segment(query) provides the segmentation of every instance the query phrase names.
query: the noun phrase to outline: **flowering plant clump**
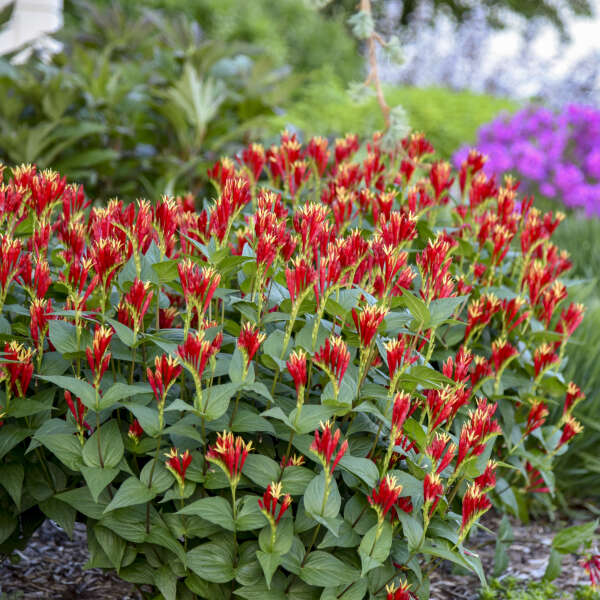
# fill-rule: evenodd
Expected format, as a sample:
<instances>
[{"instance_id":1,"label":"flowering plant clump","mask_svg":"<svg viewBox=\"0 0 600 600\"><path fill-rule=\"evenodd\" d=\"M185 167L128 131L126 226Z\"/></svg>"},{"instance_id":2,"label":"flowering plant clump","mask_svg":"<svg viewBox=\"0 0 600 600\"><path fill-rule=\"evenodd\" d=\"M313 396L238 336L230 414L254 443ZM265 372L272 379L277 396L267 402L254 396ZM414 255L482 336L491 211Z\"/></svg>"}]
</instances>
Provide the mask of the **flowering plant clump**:
<instances>
[{"instance_id":1,"label":"flowering plant clump","mask_svg":"<svg viewBox=\"0 0 600 600\"><path fill-rule=\"evenodd\" d=\"M444 559L483 575L477 554L466 549L472 529L491 505L525 518L530 498L554 492L552 463L581 429L571 412L584 395L561 376L565 344L582 319L583 307L569 302L563 278L571 262L550 240L561 216L541 213L519 197L510 177L501 186L483 173L483 157L472 151L455 174L446 162L431 162L432 147L422 135L410 135L392 152L382 150L378 135L362 149L355 135L331 143L316 137L303 147L294 135L284 134L279 145L266 150L254 143L233 160L224 158L210 170L216 197L198 211L191 197L91 207L80 187L69 185L56 173L23 166L4 173L0 195L0 381L0 503L3 508L0 539L4 552L22 542L45 515L71 531L76 518L87 522L91 567L115 569L124 580L154 587L165 598L426 598L429 574ZM550 406L563 404L558 419L550 421Z\"/></svg>"},{"instance_id":2,"label":"flowering plant clump","mask_svg":"<svg viewBox=\"0 0 600 600\"><path fill-rule=\"evenodd\" d=\"M544 107L528 107L510 116L501 116L480 128L476 147L489 158L483 170L488 176L501 174L508 171L514 172L530 192L539 191L543 196L563 202L567 207L584 211L588 215L600 215L600 111L590 106L573 104L565 107L563 111L556 113ZM463 148L456 153L454 159L456 164L461 164L469 149Z\"/></svg>"}]
</instances>

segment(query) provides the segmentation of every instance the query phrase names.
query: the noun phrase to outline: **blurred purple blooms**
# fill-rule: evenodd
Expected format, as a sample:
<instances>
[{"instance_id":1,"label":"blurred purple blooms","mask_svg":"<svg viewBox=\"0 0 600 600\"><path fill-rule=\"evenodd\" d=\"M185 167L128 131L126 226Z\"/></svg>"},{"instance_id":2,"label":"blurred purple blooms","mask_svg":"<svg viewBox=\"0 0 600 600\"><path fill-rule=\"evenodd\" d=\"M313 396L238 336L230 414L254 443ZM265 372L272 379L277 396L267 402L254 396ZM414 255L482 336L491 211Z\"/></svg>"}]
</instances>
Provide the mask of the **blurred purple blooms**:
<instances>
[{"instance_id":1,"label":"blurred purple blooms","mask_svg":"<svg viewBox=\"0 0 600 600\"><path fill-rule=\"evenodd\" d=\"M489 157L484 169L488 175L499 175L510 170L520 179L527 192L539 191L544 196L561 201L568 207L584 211L587 216L600 215L600 110L585 105L571 104L558 113L542 107L528 107L511 116L503 115L480 128L476 145L478 150ZM455 153L453 161L458 166L469 152L465 146Z\"/></svg>"}]
</instances>

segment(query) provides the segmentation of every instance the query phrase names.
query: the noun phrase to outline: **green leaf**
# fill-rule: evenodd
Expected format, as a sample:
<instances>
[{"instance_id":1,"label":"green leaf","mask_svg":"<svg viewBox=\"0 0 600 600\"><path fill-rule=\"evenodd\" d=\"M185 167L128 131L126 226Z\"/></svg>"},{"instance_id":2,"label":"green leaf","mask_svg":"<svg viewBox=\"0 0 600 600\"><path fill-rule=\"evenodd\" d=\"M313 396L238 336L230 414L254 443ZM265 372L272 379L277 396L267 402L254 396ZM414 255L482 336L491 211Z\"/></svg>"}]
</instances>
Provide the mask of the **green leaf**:
<instances>
[{"instance_id":1,"label":"green leaf","mask_svg":"<svg viewBox=\"0 0 600 600\"><path fill-rule=\"evenodd\" d=\"M110 387L106 392L104 392L100 401L99 409L103 410L111 407L118 402L124 399L143 394L151 394L152 390L149 385L130 385L119 382L117 382Z\"/></svg>"},{"instance_id":2,"label":"green leaf","mask_svg":"<svg viewBox=\"0 0 600 600\"><path fill-rule=\"evenodd\" d=\"M210 522L218 525L230 531L235 531L235 526L232 511L231 504L222 497L218 496L202 498L186 506L178 512L178 514L199 516Z\"/></svg>"},{"instance_id":3,"label":"green leaf","mask_svg":"<svg viewBox=\"0 0 600 600\"><path fill-rule=\"evenodd\" d=\"M237 412L232 423L231 430L236 433L253 432L263 431L275 435L275 430L268 420L253 412L248 409L241 408Z\"/></svg>"},{"instance_id":4,"label":"green leaf","mask_svg":"<svg viewBox=\"0 0 600 600\"><path fill-rule=\"evenodd\" d=\"M410 514L408 514L399 509L398 513L399 519L402 524L404 534L408 542L409 550L414 551L420 549L422 542L423 528L421 520Z\"/></svg>"},{"instance_id":5,"label":"green leaf","mask_svg":"<svg viewBox=\"0 0 600 600\"><path fill-rule=\"evenodd\" d=\"M56 522L66 533L72 540L76 515L76 510L66 502L60 500L55 497L40 502L39 506L43 513L50 519Z\"/></svg>"},{"instance_id":6,"label":"green leaf","mask_svg":"<svg viewBox=\"0 0 600 600\"><path fill-rule=\"evenodd\" d=\"M83 351L91 342L90 335L87 331L83 330L78 348L77 339L77 330L75 326L64 320L54 319L49 322L49 327L48 334L51 342L58 352L64 355L72 355Z\"/></svg>"},{"instance_id":7,"label":"green leaf","mask_svg":"<svg viewBox=\"0 0 600 600\"><path fill-rule=\"evenodd\" d=\"M0 465L0 485L2 485L8 493L18 508L20 507L21 498L24 476L24 467L18 463L11 464Z\"/></svg>"},{"instance_id":8,"label":"green leaf","mask_svg":"<svg viewBox=\"0 0 600 600\"><path fill-rule=\"evenodd\" d=\"M393 535L393 531L389 522L384 521L378 536L378 525L374 525L365 535L361 541L359 548L359 552L362 566L361 577L363 577L370 571L382 565L389 555L391 548Z\"/></svg>"},{"instance_id":9,"label":"green leaf","mask_svg":"<svg viewBox=\"0 0 600 600\"><path fill-rule=\"evenodd\" d=\"M230 400L239 389L239 385L236 383L226 383L219 385L214 385L203 392L206 402L206 416L210 422L218 419L227 412Z\"/></svg>"},{"instance_id":10,"label":"green leaf","mask_svg":"<svg viewBox=\"0 0 600 600\"><path fill-rule=\"evenodd\" d=\"M360 571L352 568L345 562L340 560L330 553L317 550L311 552L305 564L300 571L299 575L302 580L310 585L322 587L330 587L340 585L347 585L357 580L360 576Z\"/></svg>"},{"instance_id":11,"label":"green leaf","mask_svg":"<svg viewBox=\"0 0 600 600\"><path fill-rule=\"evenodd\" d=\"M94 527L94 536L102 549L115 569L119 570L126 550L126 542L112 531L102 525L96 524Z\"/></svg>"},{"instance_id":12,"label":"green leaf","mask_svg":"<svg viewBox=\"0 0 600 600\"><path fill-rule=\"evenodd\" d=\"M427 329L430 318L430 313L425 303L421 299L411 292L405 289L403 293L400 297L400 301L409 311L417 323L421 325L422 329Z\"/></svg>"},{"instance_id":13,"label":"green leaf","mask_svg":"<svg viewBox=\"0 0 600 600\"><path fill-rule=\"evenodd\" d=\"M588 543L593 539L595 531L598 527L599 522L597 518L596 520L591 522L566 528L559 532L555 537L552 543L552 547L558 552L565 554L576 552L581 545Z\"/></svg>"},{"instance_id":14,"label":"green leaf","mask_svg":"<svg viewBox=\"0 0 600 600\"><path fill-rule=\"evenodd\" d=\"M244 359L240 350L236 344L236 346L231 359L228 373L230 378L233 383L238 384L243 382Z\"/></svg>"},{"instance_id":15,"label":"green leaf","mask_svg":"<svg viewBox=\"0 0 600 600\"><path fill-rule=\"evenodd\" d=\"M258 560L262 568L264 574L268 589L270 589L272 577L281 562L281 554L274 552L263 552L262 550L258 550L256 554Z\"/></svg>"},{"instance_id":16,"label":"green leaf","mask_svg":"<svg viewBox=\"0 0 600 600\"><path fill-rule=\"evenodd\" d=\"M447 320L448 320L467 298L467 296L457 296L455 297L442 298L434 300L430 303L429 308L431 319L428 326L432 328L441 325Z\"/></svg>"},{"instance_id":17,"label":"green leaf","mask_svg":"<svg viewBox=\"0 0 600 600\"><path fill-rule=\"evenodd\" d=\"M336 481L333 477L330 482L330 490L327 499L324 504L325 490L326 492L324 472L314 477L307 487L304 496L304 503L306 511L311 517L319 516L331 519L335 518L339 513L341 502L341 498Z\"/></svg>"},{"instance_id":18,"label":"green leaf","mask_svg":"<svg viewBox=\"0 0 600 600\"><path fill-rule=\"evenodd\" d=\"M278 463L272 459L264 455L258 454L249 454L246 459L242 473L252 481L264 489L272 482L276 482L279 480L280 468Z\"/></svg>"},{"instance_id":19,"label":"green leaf","mask_svg":"<svg viewBox=\"0 0 600 600\"><path fill-rule=\"evenodd\" d=\"M86 407L95 411L96 405L96 394L94 388L88 383L82 380L70 376L54 375L49 375L47 376L38 376L38 378L56 385L61 389L65 389L69 391L79 398Z\"/></svg>"},{"instance_id":20,"label":"green leaf","mask_svg":"<svg viewBox=\"0 0 600 600\"><path fill-rule=\"evenodd\" d=\"M102 425L99 430L96 430L93 434L86 442L83 448L83 460L88 467L95 467L114 468L118 466L124 455L124 446L120 430L116 421L112 420ZM98 446L99 444L103 462L101 463ZM100 438L100 443L97 439Z\"/></svg>"},{"instance_id":21,"label":"green leaf","mask_svg":"<svg viewBox=\"0 0 600 600\"><path fill-rule=\"evenodd\" d=\"M233 541L230 537L225 537L214 541L199 545L187 553L187 563L189 568L204 579L210 582L217 583L226 583L232 580L235 575L234 565L235 553Z\"/></svg>"},{"instance_id":22,"label":"green leaf","mask_svg":"<svg viewBox=\"0 0 600 600\"><path fill-rule=\"evenodd\" d=\"M74 471L78 471L82 464L82 451L80 443L77 437L71 434L50 434L46 435L37 433L34 438L43 445L53 454L70 469Z\"/></svg>"},{"instance_id":23,"label":"green leaf","mask_svg":"<svg viewBox=\"0 0 600 600\"><path fill-rule=\"evenodd\" d=\"M154 498L156 494L135 477L130 477L122 483L109 505L105 508L104 513L109 512L116 509L148 502Z\"/></svg>"},{"instance_id":24,"label":"green leaf","mask_svg":"<svg viewBox=\"0 0 600 600\"><path fill-rule=\"evenodd\" d=\"M92 519L98 520L102 518L104 510L108 503L108 493L102 493L97 503L93 498L88 487L81 487L61 493L54 497L67 503L84 515Z\"/></svg>"},{"instance_id":25,"label":"green leaf","mask_svg":"<svg viewBox=\"0 0 600 600\"><path fill-rule=\"evenodd\" d=\"M136 342L135 336L133 330L125 325L114 319L106 317L105 319L114 329L117 336L121 341L125 345L130 348L133 347Z\"/></svg>"},{"instance_id":26,"label":"green leaf","mask_svg":"<svg viewBox=\"0 0 600 600\"><path fill-rule=\"evenodd\" d=\"M364 578L355 582L351 585L345 584L335 587L330 587L325 589L320 597L320 600L363 600L367 597L368 585L368 578Z\"/></svg>"},{"instance_id":27,"label":"green leaf","mask_svg":"<svg viewBox=\"0 0 600 600\"><path fill-rule=\"evenodd\" d=\"M10 424L5 424L0 429L0 460L17 445L32 433L29 429Z\"/></svg>"},{"instance_id":28,"label":"green leaf","mask_svg":"<svg viewBox=\"0 0 600 600\"><path fill-rule=\"evenodd\" d=\"M153 574L154 582L165 600L177 600L177 577L168 565L163 565L158 569L154 570Z\"/></svg>"},{"instance_id":29,"label":"green leaf","mask_svg":"<svg viewBox=\"0 0 600 600\"><path fill-rule=\"evenodd\" d=\"M288 493L293 496L298 495L303 495L308 485L314 477L314 472L306 467L298 466L289 466L284 469L281 480L283 493Z\"/></svg>"},{"instance_id":30,"label":"green leaf","mask_svg":"<svg viewBox=\"0 0 600 600\"><path fill-rule=\"evenodd\" d=\"M375 487L379 478L378 470L375 464L370 459L351 456L347 454L340 459L339 464L340 466L366 483L371 488Z\"/></svg>"},{"instance_id":31,"label":"green leaf","mask_svg":"<svg viewBox=\"0 0 600 600\"><path fill-rule=\"evenodd\" d=\"M235 525L237 531L248 531L263 528L266 522L266 519L260 510L258 502L259 496L247 495L243 499L243 504L241 510L238 511L237 519Z\"/></svg>"},{"instance_id":32,"label":"green leaf","mask_svg":"<svg viewBox=\"0 0 600 600\"><path fill-rule=\"evenodd\" d=\"M296 420L297 408L293 409L288 418L296 432L302 434L312 432L319 427L320 422L328 420L336 410L330 406L318 405L304 405L301 409L300 414Z\"/></svg>"},{"instance_id":33,"label":"green leaf","mask_svg":"<svg viewBox=\"0 0 600 600\"><path fill-rule=\"evenodd\" d=\"M290 550L293 542L294 532L294 524L292 518L285 518L280 521L276 528L276 533L274 543L272 539L272 531L270 525L266 525L261 531L259 535L259 547L265 552L276 552L282 556Z\"/></svg>"},{"instance_id":34,"label":"green leaf","mask_svg":"<svg viewBox=\"0 0 600 600\"><path fill-rule=\"evenodd\" d=\"M97 502L100 494L114 479L121 470L118 468L106 468L82 466L80 470L91 493L93 500Z\"/></svg>"},{"instance_id":35,"label":"green leaf","mask_svg":"<svg viewBox=\"0 0 600 600\"><path fill-rule=\"evenodd\" d=\"M479 557L475 555L464 556L456 547L445 541L439 540L434 543L425 543L420 549L421 552L445 559L459 565L464 568L477 574L482 585L486 586L486 580Z\"/></svg>"},{"instance_id":36,"label":"green leaf","mask_svg":"<svg viewBox=\"0 0 600 600\"><path fill-rule=\"evenodd\" d=\"M553 581L560 576L562 568L562 563L563 557L561 553L554 548L552 548L546 569L544 575L544 580Z\"/></svg>"},{"instance_id":37,"label":"green leaf","mask_svg":"<svg viewBox=\"0 0 600 600\"><path fill-rule=\"evenodd\" d=\"M147 406L140 404L132 404L123 405L131 412L132 412L140 424L145 433L152 437L157 436L160 431L159 422L159 414L157 409L152 406Z\"/></svg>"}]
</instances>

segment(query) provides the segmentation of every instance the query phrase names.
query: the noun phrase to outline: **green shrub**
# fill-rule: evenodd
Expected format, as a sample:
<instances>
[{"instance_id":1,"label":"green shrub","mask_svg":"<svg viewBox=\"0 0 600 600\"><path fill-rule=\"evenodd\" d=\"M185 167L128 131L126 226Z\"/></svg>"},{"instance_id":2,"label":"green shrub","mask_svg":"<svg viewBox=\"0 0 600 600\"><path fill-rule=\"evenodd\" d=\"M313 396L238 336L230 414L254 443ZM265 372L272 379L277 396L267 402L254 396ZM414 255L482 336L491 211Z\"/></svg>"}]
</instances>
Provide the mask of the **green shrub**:
<instances>
[{"instance_id":1,"label":"green shrub","mask_svg":"<svg viewBox=\"0 0 600 600\"><path fill-rule=\"evenodd\" d=\"M388 87L384 90L389 106L400 105L405 107L412 130L424 132L442 157L448 160L458 147L468 142L475 143L478 127L503 111L514 111L519 106L511 100L464 91L456 92L443 88ZM362 136L367 136L383 127L383 119L375 98L371 98L364 103L358 104L352 101L341 80L332 69L325 67L321 75L303 87L298 99L281 115L271 120L275 128L293 127L308 136L317 135L336 135L345 131L353 131Z\"/></svg>"},{"instance_id":2,"label":"green shrub","mask_svg":"<svg viewBox=\"0 0 600 600\"><path fill-rule=\"evenodd\" d=\"M153 585L164 598L350 598L407 596L406 587L426 599L429 574L443 558L484 577L477 555L465 548L471 528L491 504L525 518L532 492L554 491L553 464L580 428L571 413L579 397L561 376L563 350L581 312L563 297L560 280L569 266L549 239L560 220L540 214L525 201L517 211L514 189L499 189L481 173L482 157L472 153L455 178L448 163L429 161L433 149L423 136L412 136L390 155L379 147L379 135L359 154L358 138L349 135L330 148L325 138L312 139L305 148L288 135L266 152L258 144L247 147L237 161L223 159L208 171L217 192L215 201L196 213L192 197L90 208L81 189L64 183L58 174L24 166L5 174L0 203L0 331L4 348L0 358L0 459L0 551L22 544L45 514L70 532L76 518L87 521L91 567L114 569L127 581ZM593 533L587 525L584 534L567 532L555 545L559 552L575 550ZM547 418L551 402L564 407L556 419Z\"/></svg>"}]
</instances>

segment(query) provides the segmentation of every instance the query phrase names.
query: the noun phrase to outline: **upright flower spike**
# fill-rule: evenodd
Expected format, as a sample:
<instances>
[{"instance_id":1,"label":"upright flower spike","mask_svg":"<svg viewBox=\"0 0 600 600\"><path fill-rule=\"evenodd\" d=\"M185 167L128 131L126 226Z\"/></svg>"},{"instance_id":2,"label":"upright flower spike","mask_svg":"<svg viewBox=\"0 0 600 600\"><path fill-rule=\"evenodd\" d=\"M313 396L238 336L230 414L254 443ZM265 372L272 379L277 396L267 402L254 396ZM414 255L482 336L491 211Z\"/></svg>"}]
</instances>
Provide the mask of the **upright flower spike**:
<instances>
[{"instance_id":1,"label":"upright flower spike","mask_svg":"<svg viewBox=\"0 0 600 600\"><path fill-rule=\"evenodd\" d=\"M102 238L94 242L91 247L89 252L89 256L92 262L94 270L98 276L104 290L106 291L110 286L118 268L122 265L125 259L124 257L123 244L116 239Z\"/></svg>"},{"instance_id":2,"label":"upright flower spike","mask_svg":"<svg viewBox=\"0 0 600 600\"><path fill-rule=\"evenodd\" d=\"M94 384L97 388L109 365L111 357L111 353L107 350L114 333L114 329L101 326L97 326L94 333L92 348L86 348L86 355L89 367L94 377Z\"/></svg>"},{"instance_id":3,"label":"upright flower spike","mask_svg":"<svg viewBox=\"0 0 600 600\"><path fill-rule=\"evenodd\" d=\"M133 282L131 287L121 300L117 308L117 318L119 322L131 328L137 333L142 327L144 317L148 309L153 296L150 282L143 282L136 278Z\"/></svg>"},{"instance_id":4,"label":"upright flower spike","mask_svg":"<svg viewBox=\"0 0 600 600\"><path fill-rule=\"evenodd\" d=\"M316 278L316 272L304 258L300 257L296 257L292 262L292 268L287 267L285 272L286 282L291 301L294 306L300 304L310 290Z\"/></svg>"},{"instance_id":5,"label":"upright flower spike","mask_svg":"<svg viewBox=\"0 0 600 600\"><path fill-rule=\"evenodd\" d=\"M410 586L407 581L402 581L402 579L397 587L394 583L386 585L386 600L410 600L413 596L410 591Z\"/></svg>"},{"instance_id":6,"label":"upright flower spike","mask_svg":"<svg viewBox=\"0 0 600 600\"><path fill-rule=\"evenodd\" d=\"M1 308L7 295L10 284L18 273L19 267L19 259L22 247L21 241L13 238L7 234L0 236L0 308Z\"/></svg>"},{"instance_id":7,"label":"upright flower spike","mask_svg":"<svg viewBox=\"0 0 600 600\"><path fill-rule=\"evenodd\" d=\"M441 479L438 474L427 473L424 479L423 483L424 501L423 510L426 520L428 521L435 511L441 497L444 491L443 485Z\"/></svg>"},{"instance_id":8,"label":"upright flower spike","mask_svg":"<svg viewBox=\"0 0 600 600\"><path fill-rule=\"evenodd\" d=\"M592 589L600 589L600 554L591 554L581 561L581 564L586 572L589 576Z\"/></svg>"},{"instance_id":9,"label":"upright flower spike","mask_svg":"<svg viewBox=\"0 0 600 600\"><path fill-rule=\"evenodd\" d=\"M486 512L491 508L491 504L488 498L477 484L472 484L467 490L462 501L462 518L460 538L461 542L465 538L473 524Z\"/></svg>"},{"instance_id":10,"label":"upright flower spike","mask_svg":"<svg viewBox=\"0 0 600 600\"><path fill-rule=\"evenodd\" d=\"M557 450L565 444L569 442L573 437L583 431L583 427L573 416L569 416L565 419L565 423L563 427L562 433L557 446Z\"/></svg>"},{"instance_id":11,"label":"upright flower spike","mask_svg":"<svg viewBox=\"0 0 600 600\"><path fill-rule=\"evenodd\" d=\"M214 340L212 343L205 338L205 332L202 330L195 334L188 334L183 343L177 347L177 355L181 361L192 373L200 382L207 364L212 355L217 352L219 348L215 347Z\"/></svg>"},{"instance_id":12,"label":"upright flower spike","mask_svg":"<svg viewBox=\"0 0 600 600\"><path fill-rule=\"evenodd\" d=\"M519 314L520 310L526 303L524 299L518 296L509 300L505 299L501 301L502 308L500 312L502 316L504 329L507 333L511 332L530 316L530 312L526 310Z\"/></svg>"},{"instance_id":13,"label":"upright flower spike","mask_svg":"<svg viewBox=\"0 0 600 600\"><path fill-rule=\"evenodd\" d=\"M390 390L394 390L399 377L405 369L416 361L419 356L411 351L411 344L407 337L402 336L397 339L390 340L385 344L387 365L388 365L389 376L391 381L390 386Z\"/></svg>"},{"instance_id":14,"label":"upright flower spike","mask_svg":"<svg viewBox=\"0 0 600 600\"><path fill-rule=\"evenodd\" d=\"M369 347L375 336L378 328L388 312L388 308L372 305L364 308L359 315L355 308L352 309L352 317L360 339L361 344L361 348L365 349Z\"/></svg>"},{"instance_id":15,"label":"upright flower spike","mask_svg":"<svg viewBox=\"0 0 600 600\"><path fill-rule=\"evenodd\" d=\"M328 376L332 384L334 391L334 397L337 398L340 385L350 361L350 354L345 343L341 337L334 336L325 340L325 344L315 354L313 358L314 363L321 367Z\"/></svg>"},{"instance_id":16,"label":"upright flower spike","mask_svg":"<svg viewBox=\"0 0 600 600\"><path fill-rule=\"evenodd\" d=\"M182 496L183 499L185 486L185 476L188 468L192 461L192 456L187 449L183 454L180 454L176 448L172 448L169 453L165 454L168 459L165 464L167 468L175 478L178 484L181 498Z\"/></svg>"},{"instance_id":17,"label":"upright flower spike","mask_svg":"<svg viewBox=\"0 0 600 600\"><path fill-rule=\"evenodd\" d=\"M220 467L229 480L231 487L235 488L239 482L242 470L248 454L253 449L251 441L246 443L241 436L236 436L231 432L222 431L224 433L218 433L216 444L209 446L206 458L209 462L213 463Z\"/></svg>"},{"instance_id":18,"label":"upright flower spike","mask_svg":"<svg viewBox=\"0 0 600 600\"><path fill-rule=\"evenodd\" d=\"M65 389L64 395L66 403L75 421L78 430L77 435L82 446L85 444L85 431L88 430L91 434L92 428L85 420L87 409L83 404L79 398L76 398L76 402L74 402L71 393Z\"/></svg>"},{"instance_id":19,"label":"upright flower spike","mask_svg":"<svg viewBox=\"0 0 600 600\"><path fill-rule=\"evenodd\" d=\"M51 299L41 299L35 298L30 305L30 334L40 356L42 355L43 343L48 331L50 321L53 317L52 312L52 303Z\"/></svg>"},{"instance_id":20,"label":"upright flower spike","mask_svg":"<svg viewBox=\"0 0 600 600\"><path fill-rule=\"evenodd\" d=\"M249 322L246 322L242 327L237 341L237 345L245 359L245 371L249 366L251 361L262 343L266 338L266 333L260 333L256 327Z\"/></svg>"},{"instance_id":21,"label":"upright flower spike","mask_svg":"<svg viewBox=\"0 0 600 600\"><path fill-rule=\"evenodd\" d=\"M490 459L487 463L483 473L476 478L475 477L474 483L479 486L482 492L487 492L494 488L496 484L496 478L495 471L497 467L497 463Z\"/></svg>"},{"instance_id":22,"label":"upright flower spike","mask_svg":"<svg viewBox=\"0 0 600 600\"><path fill-rule=\"evenodd\" d=\"M495 368L496 374L500 374L507 366L510 361L519 354L518 350L505 339L498 339L492 343L492 361Z\"/></svg>"},{"instance_id":23,"label":"upright flower spike","mask_svg":"<svg viewBox=\"0 0 600 600\"><path fill-rule=\"evenodd\" d=\"M468 421L464 423L460 433L457 462L455 469L456 474L463 461L470 457L478 456L482 454L485 448L485 444L493 437L502 432L498 422L492 419L497 407L497 403L488 404L484 398L478 401L476 410L470 412Z\"/></svg>"},{"instance_id":24,"label":"upright flower spike","mask_svg":"<svg viewBox=\"0 0 600 600\"><path fill-rule=\"evenodd\" d=\"M326 471L327 476L331 475L348 448L348 444L347 439L338 447L341 434L340 430L336 429L335 433L332 433L332 424L328 420L325 423L321 422L320 426L322 431L321 435L317 429L314 433L314 439L309 449L316 455ZM337 451L334 459L334 453Z\"/></svg>"},{"instance_id":25,"label":"upright flower spike","mask_svg":"<svg viewBox=\"0 0 600 600\"><path fill-rule=\"evenodd\" d=\"M549 413L548 409L545 403L540 400L535 400L530 409L527 420L527 425L524 435L525 437L540 427L544 424Z\"/></svg>"},{"instance_id":26,"label":"upright flower spike","mask_svg":"<svg viewBox=\"0 0 600 600\"><path fill-rule=\"evenodd\" d=\"M536 380L542 376L546 371L559 362L559 358L550 344L544 343L535 349L533 358L534 366L534 373Z\"/></svg>"},{"instance_id":27,"label":"upright flower spike","mask_svg":"<svg viewBox=\"0 0 600 600\"><path fill-rule=\"evenodd\" d=\"M583 320L585 309L583 304L571 303L567 309L561 311L560 319L556 327L556 331L561 334L563 334L567 337L570 337L579 326Z\"/></svg>"},{"instance_id":28,"label":"upright flower spike","mask_svg":"<svg viewBox=\"0 0 600 600\"><path fill-rule=\"evenodd\" d=\"M567 391L563 408L563 416L570 414L575 407L580 402L585 399L585 395L578 386L571 382L567 385Z\"/></svg>"},{"instance_id":29,"label":"upright flower spike","mask_svg":"<svg viewBox=\"0 0 600 600\"><path fill-rule=\"evenodd\" d=\"M454 178L450 177L451 171L451 166L448 162L442 161L437 161L432 164L429 174L429 178L435 194L435 200L439 203L442 197L450 188L454 182Z\"/></svg>"},{"instance_id":30,"label":"upright flower spike","mask_svg":"<svg viewBox=\"0 0 600 600\"><path fill-rule=\"evenodd\" d=\"M307 156L311 159L315 166L319 177L322 177L325 172L331 153L328 149L328 139L321 137L314 137L309 140L307 147Z\"/></svg>"},{"instance_id":31,"label":"upright flower spike","mask_svg":"<svg viewBox=\"0 0 600 600\"><path fill-rule=\"evenodd\" d=\"M0 369L2 370L7 387L7 394L20 398L25 396L32 377L34 368L32 360L33 352L16 341L11 341L4 344L4 357L0 357Z\"/></svg>"},{"instance_id":32,"label":"upright flower spike","mask_svg":"<svg viewBox=\"0 0 600 600\"><path fill-rule=\"evenodd\" d=\"M210 267L199 268L191 259L186 259L179 263L177 267L185 301L189 310L195 309L201 321L215 292L219 285L221 278L220 274Z\"/></svg>"},{"instance_id":33,"label":"upright flower spike","mask_svg":"<svg viewBox=\"0 0 600 600\"><path fill-rule=\"evenodd\" d=\"M370 504L376 512L378 517L378 522L381 524L389 511L397 501L402 490L402 486L397 483L395 478L387 474L379 483L378 488L373 489L370 496L367 498Z\"/></svg>"},{"instance_id":34,"label":"upright flower spike","mask_svg":"<svg viewBox=\"0 0 600 600\"><path fill-rule=\"evenodd\" d=\"M307 367L306 369L307 356L305 352L301 349L292 352L286 362L287 369L293 379L298 397L302 395L307 382Z\"/></svg>"},{"instance_id":35,"label":"upright flower spike","mask_svg":"<svg viewBox=\"0 0 600 600\"><path fill-rule=\"evenodd\" d=\"M391 432L391 436L394 440L401 434L404 423L411 412L411 398L410 394L403 392L398 392L395 397L393 403L391 423L392 425Z\"/></svg>"},{"instance_id":36,"label":"upright flower spike","mask_svg":"<svg viewBox=\"0 0 600 600\"><path fill-rule=\"evenodd\" d=\"M262 145L255 143L251 143L243 150L241 155L244 166L248 169L252 176L254 185L258 181L266 163L266 156L264 148Z\"/></svg>"},{"instance_id":37,"label":"upright flower spike","mask_svg":"<svg viewBox=\"0 0 600 600\"><path fill-rule=\"evenodd\" d=\"M128 430L128 436L133 442L137 446L144 432L138 420L134 419L133 423L130 426Z\"/></svg>"},{"instance_id":38,"label":"upright flower spike","mask_svg":"<svg viewBox=\"0 0 600 600\"><path fill-rule=\"evenodd\" d=\"M284 469L291 466L301 466L305 464L305 460L303 456L294 454L289 457L290 458L283 457L280 463L280 469Z\"/></svg>"},{"instance_id":39,"label":"upright flower spike","mask_svg":"<svg viewBox=\"0 0 600 600\"><path fill-rule=\"evenodd\" d=\"M161 431L164 423L164 409L167 393L182 371L182 367L177 363L177 359L163 354L161 357L155 357L154 366L155 366L154 373L148 366L146 372L148 381L153 391L159 410L159 424Z\"/></svg>"},{"instance_id":40,"label":"upright flower spike","mask_svg":"<svg viewBox=\"0 0 600 600\"><path fill-rule=\"evenodd\" d=\"M282 486L281 481L277 483L273 482L268 485L262 498L258 500L259 507L261 511L265 516L271 525L273 536L275 533L275 529L281 519L290 506L292 501L290 494L284 494L280 504L280 499L282 495Z\"/></svg>"},{"instance_id":41,"label":"upright flower spike","mask_svg":"<svg viewBox=\"0 0 600 600\"><path fill-rule=\"evenodd\" d=\"M431 443L426 450L427 455L432 459L433 466L437 475L441 474L450 463L456 454L457 448L455 444L450 442L450 436L446 433L437 433Z\"/></svg>"},{"instance_id":42,"label":"upright flower spike","mask_svg":"<svg viewBox=\"0 0 600 600\"><path fill-rule=\"evenodd\" d=\"M477 300L472 301L469 305L467 311L467 326L465 332L465 341L468 342L471 337L485 327L491 320L493 316L501 310L501 304L497 297L492 294L484 294Z\"/></svg>"}]
</instances>

